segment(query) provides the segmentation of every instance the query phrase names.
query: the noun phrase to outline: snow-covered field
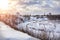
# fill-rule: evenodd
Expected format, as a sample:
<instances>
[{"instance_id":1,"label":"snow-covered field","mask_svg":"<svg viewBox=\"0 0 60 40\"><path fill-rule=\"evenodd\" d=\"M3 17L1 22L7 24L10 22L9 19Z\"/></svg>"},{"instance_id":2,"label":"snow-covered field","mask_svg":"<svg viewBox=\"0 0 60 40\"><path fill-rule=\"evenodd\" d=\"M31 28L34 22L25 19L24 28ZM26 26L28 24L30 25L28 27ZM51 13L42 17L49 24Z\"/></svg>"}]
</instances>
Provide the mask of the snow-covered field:
<instances>
[{"instance_id":1,"label":"snow-covered field","mask_svg":"<svg viewBox=\"0 0 60 40\"><path fill-rule=\"evenodd\" d=\"M32 37L26 34L15 30L11 28L7 25L2 22L0 22L0 40L39 40L37 39Z\"/></svg>"}]
</instances>

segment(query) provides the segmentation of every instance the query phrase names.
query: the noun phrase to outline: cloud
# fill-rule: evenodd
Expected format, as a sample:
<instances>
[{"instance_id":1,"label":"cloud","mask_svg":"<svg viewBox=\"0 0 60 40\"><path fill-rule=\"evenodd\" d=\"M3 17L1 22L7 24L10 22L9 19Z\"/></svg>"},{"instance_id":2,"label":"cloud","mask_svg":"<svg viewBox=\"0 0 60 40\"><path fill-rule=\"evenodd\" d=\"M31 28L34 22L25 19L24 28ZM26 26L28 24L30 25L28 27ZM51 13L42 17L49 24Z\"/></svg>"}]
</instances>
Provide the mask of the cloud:
<instances>
[{"instance_id":1,"label":"cloud","mask_svg":"<svg viewBox=\"0 0 60 40\"><path fill-rule=\"evenodd\" d=\"M59 15L60 11L60 4L59 6L60 2L59 0L16 0L11 2L13 3L11 5L16 8L16 10L22 14L44 14L45 11L46 14L50 12L54 14L57 14L58 13Z\"/></svg>"}]
</instances>

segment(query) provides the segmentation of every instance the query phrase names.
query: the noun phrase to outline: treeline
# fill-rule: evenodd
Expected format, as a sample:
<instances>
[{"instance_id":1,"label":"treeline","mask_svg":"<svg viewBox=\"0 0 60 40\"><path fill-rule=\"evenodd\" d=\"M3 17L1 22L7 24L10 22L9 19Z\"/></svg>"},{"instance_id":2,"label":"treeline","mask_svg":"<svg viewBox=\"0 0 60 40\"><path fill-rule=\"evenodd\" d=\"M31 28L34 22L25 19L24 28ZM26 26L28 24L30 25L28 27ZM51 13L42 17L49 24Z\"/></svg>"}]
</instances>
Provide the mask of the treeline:
<instances>
[{"instance_id":1,"label":"treeline","mask_svg":"<svg viewBox=\"0 0 60 40\"><path fill-rule=\"evenodd\" d=\"M60 15L47 15L47 19L48 18L51 20L60 20Z\"/></svg>"}]
</instances>

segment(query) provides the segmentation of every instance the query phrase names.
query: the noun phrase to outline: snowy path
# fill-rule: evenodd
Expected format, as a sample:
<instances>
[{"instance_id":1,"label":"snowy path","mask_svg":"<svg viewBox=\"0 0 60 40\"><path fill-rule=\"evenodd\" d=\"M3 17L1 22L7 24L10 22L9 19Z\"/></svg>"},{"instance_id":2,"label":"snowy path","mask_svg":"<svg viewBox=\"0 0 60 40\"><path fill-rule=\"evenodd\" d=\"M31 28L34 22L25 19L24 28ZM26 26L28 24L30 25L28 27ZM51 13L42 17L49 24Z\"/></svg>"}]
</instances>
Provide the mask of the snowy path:
<instances>
[{"instance_id":1,"label":"snowy path","mask_svg":"<svg viewBox=\"0 0 60 40\"><path fill-rule=\"evenodd\" d=\"M1 22L0 23L0 40L30 40L28 39L33 40L35 40L35 38L33 38L26 34L15 30L11 28L7 25ZM37 40L37 39L36 38L36 40Z\"/></svg>"}]
</instances>

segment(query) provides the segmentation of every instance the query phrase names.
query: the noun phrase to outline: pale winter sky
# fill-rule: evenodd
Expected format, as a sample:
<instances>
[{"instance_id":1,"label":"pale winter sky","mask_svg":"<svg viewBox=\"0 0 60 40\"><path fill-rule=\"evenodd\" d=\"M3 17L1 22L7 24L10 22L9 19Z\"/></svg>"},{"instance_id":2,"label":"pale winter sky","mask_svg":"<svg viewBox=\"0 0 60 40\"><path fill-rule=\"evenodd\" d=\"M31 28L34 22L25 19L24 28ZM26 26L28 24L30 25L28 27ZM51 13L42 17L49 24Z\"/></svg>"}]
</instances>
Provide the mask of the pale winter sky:
<instances>
[{"instance_id":1,"label":"pale winter sky","mask_svg":"<svg viewBox=\"0 0 60 40\"><path fill-rule=\"evenodd\" d=\"M41 14L39 15L46 13L44 14L48 14L50 12L53 14L60 14L60 0L13 0L12 3L12 5L15 4L14 6L18 12L20 12L22 14L39 14L37 15Z\"/></svg>"}]
</instances>

